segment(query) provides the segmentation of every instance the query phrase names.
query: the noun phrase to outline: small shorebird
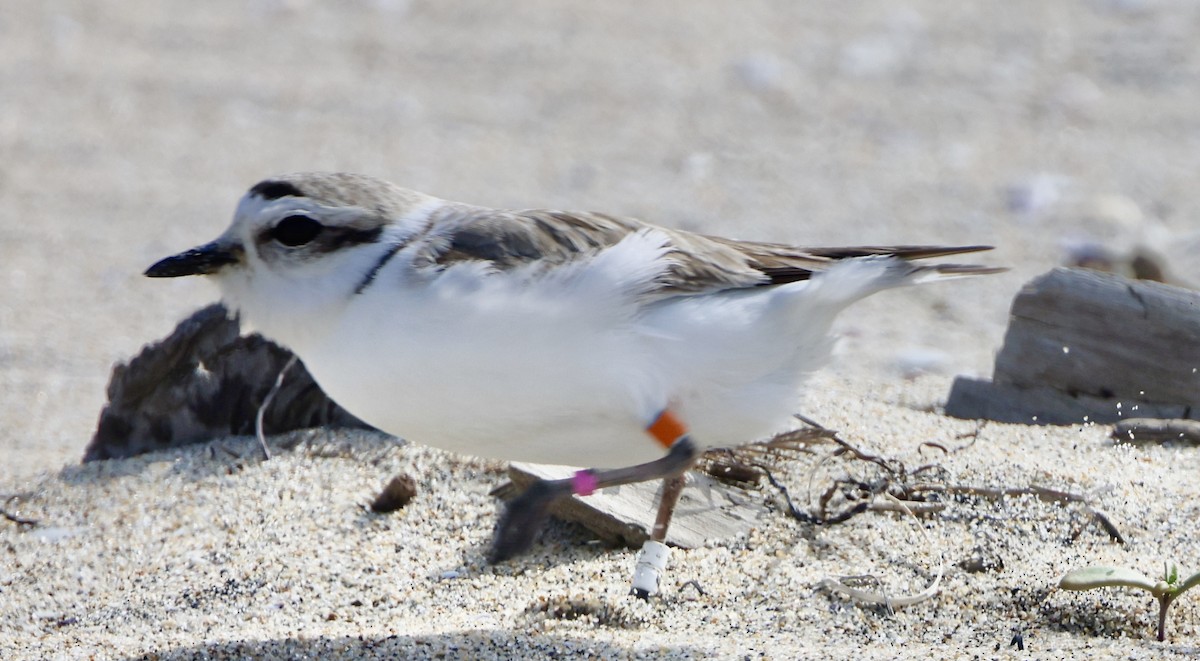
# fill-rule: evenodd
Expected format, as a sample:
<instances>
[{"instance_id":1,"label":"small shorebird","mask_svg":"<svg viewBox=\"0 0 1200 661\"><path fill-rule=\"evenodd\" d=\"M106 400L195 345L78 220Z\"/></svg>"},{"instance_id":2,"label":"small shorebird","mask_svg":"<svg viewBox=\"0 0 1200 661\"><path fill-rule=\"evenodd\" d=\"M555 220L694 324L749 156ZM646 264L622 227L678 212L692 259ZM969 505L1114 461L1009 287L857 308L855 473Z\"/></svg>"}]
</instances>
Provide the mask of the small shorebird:
<instances>
[{"instance_id":1,"label":"small shorebird","mask_svg":"<svg viewBox=\"0 0 1200 661\"><path fill-rule=\"evenodd\" d=\"M254 185L239 203L232 225L215 241L159 261L145 272L150 277L209 275L244 322L298 354L324 391L354 415L383 431L454 452L498 459L583 466L571 479L537 482L509 505L497 528L491 560L501 561L529 548L554 499L621 484L666 479L656 524L646 550L659 572L665 562L664 536L686 472L704 449L760 439L788 427L804 377L829 358L831 321L846 305L883 289L940 278L994 272L1000 269L949 264L917 264L913 260L986 250L986 246L805 248L700 235L604 214L541 210L505 211L442 200L360 174L302 173L271 178ZM657 573L634 578L635 591L644 595L657 590Z\"/></svg>"}]
</instances>

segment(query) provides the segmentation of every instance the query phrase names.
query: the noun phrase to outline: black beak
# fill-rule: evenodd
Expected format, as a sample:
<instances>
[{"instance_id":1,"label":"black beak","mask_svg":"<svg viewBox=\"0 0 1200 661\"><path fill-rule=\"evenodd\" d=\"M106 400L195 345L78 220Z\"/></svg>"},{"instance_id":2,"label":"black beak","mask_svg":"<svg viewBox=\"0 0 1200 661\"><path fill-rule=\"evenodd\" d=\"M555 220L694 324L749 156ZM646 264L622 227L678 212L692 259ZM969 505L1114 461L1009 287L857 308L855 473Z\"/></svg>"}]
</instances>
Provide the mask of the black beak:
<instances>
[{"instance_id":1,"label":"black beak","mask_svg":"<svg viewBox=\"0 0 1200 661\"><path fill-rule=\"evenodd\" d=\"M219 245L215 242L209 243L161 260L156 263L146 270L144 274L149 277L176 277L192 275L208 275L216 272L226 265L237 263L239 259L235 253Z\"/></svg>"}]
</instances>

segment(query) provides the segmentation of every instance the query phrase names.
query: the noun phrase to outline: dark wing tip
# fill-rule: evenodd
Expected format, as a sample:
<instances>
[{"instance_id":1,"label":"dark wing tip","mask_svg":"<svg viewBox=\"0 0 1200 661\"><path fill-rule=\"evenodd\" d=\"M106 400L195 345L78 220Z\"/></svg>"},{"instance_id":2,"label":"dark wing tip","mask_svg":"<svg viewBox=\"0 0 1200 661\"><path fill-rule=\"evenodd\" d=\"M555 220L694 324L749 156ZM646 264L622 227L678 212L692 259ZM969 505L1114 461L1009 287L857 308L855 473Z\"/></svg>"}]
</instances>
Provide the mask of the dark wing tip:
<instances>
[{"instance_id":1,"label":"dark wing tip","mask_svg":"<svg viewBox=\"0 0 1200 661\"><path fill-rule=\"evenodd\" d=\"M979 252L992 250L993 246L985 245L951 246L921 245L900 245L896 246L867 246L824 248L807 248L807 252L822 257L833 259L842 259L856 257L879 256L893 256L911 260Z\"/></svg>"},{"instance_id":2,"label":"dark wing tip","mask_svg":"<svg viewBox=\"0 0 1200 661\"><path fill-rule=\"evenodd\" d=\"M905 260L916 260L993 250L993 246L984 245L954 246L904 245L900 246L868 246L803 249L806 254L828 260L827 265L810 268L792 265L778 266L755 266L767 278L758 286L773 286L811 279L814 273L823 270L830 263L845 259L872 257L894 257ZM978 275L1006 272L1008 268L977 265L939 264L923 267L947 275Z\"/></svg>"},{"instance_id":3,"label":"dark wing tip","mask_svg":"<svg viewBox=\"0 0 1200 661\"><path fill-rule=\"evenodd\" d=\"M810 279L815 271L799 267L761 267L757 269L768 278L757 286L770 286L786 284Z\"/></svg>"}]
</instances>

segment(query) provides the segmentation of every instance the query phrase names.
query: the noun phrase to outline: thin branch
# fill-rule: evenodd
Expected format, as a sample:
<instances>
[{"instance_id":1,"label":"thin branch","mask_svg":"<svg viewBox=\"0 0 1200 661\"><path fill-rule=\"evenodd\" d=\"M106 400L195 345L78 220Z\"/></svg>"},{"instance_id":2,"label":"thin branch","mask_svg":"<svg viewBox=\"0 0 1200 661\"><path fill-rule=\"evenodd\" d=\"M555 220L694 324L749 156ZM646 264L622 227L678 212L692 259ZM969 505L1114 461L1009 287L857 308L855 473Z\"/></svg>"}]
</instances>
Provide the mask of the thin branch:
<instances>
[{"instance_id":1,"label":"thin branch","mask_svg":"<svg viewBox=\"0 0 1200 661\"><path fill-rule=\"evenodd\" d=\"M39 521L22 517L11 513L4 509L0 508L0 516L18 525L31 527L39 525Z\"/></svg>"},{"instance_id":2,"label":"thin branch","mask_svg":"<svg viewBox=\"0 0 1200 661\"><path fill-rule=\"evenodd\" d=\"M819 523L828 524L835 524L844 522L857 515L867 511L870 503L866 501L862 501L838 514L830 517L822 517Z\"/></svg>"},{"instance_id":3,"label":"thin branch","mask_svg":"<svg viewBox=\"0 0 1200 661\"><path fill-rule=\"evenodd\" d=\"M992 499L1032 495L1046 502L1069 503L1086 503L1089 499L1084 496L1069 492L1037 486L1002 488L994 488L959 485L931 484L927 485L917 485L909 488L909 493L922 493L927 492L957 495L969 495Z\"/></svg>"},{"instance_id":4,"label":"thin branch","mask_svg":"<svg viewBox=\"0 0 1200 661\"><path fill-rule=\"evenodd\" d=\"M912 605L922 602L936 595L940 588L940 583L944 575L946 564L944 560L938 567L934 580L923 590L917 594L899 597L892 597L884 590L874 591L862 590L848 586L841 580L831 577L827 577L822 581L821 585L846 595L860 602L886 605L890 609ZM901 501L889 495L885 494L895 505L915 519L916 515ZM922 525L916 526L927 548L932 546L928 534Z\"/></svg>"},{"instance_id":5,"label":"thin branch","mask_svg":"<svg viewBox=\"0 0 1200 661\"><path fill-rule=\"evenodd\" d=\"M32 527L40 525L39 521L22 517L18 515L10 513L7 509L0 508L0 514L3 518L16 524L22 526ZM14 500L21 498L24 494L10 494L4 500L4 504L6 505Z\"/></svg>"},{"instance_id":6,"label":"thin branch","mask_svg":"<svg viewBox=\"0 0 1200 661\"><path fill-rule=\"evenodd\" d=\"M830 438L841 447L843 452L849 452L857 459L876 464L885 470L891 473L898 472L886 460L876 455L872 455L861 450L838 435L835 434ZM840 453L835 450L835 455Z\"/></svg>"},{"instance_id":7,"label":"thin branch","mask_svg":"<svg viewBox=\"0 0 1200 661\"><path fill-rule=\"evenodd\" d=\"M1080 504L1086 513L1093 517L1110 537L1116 542L1123 545L1127 543L1119 528L1108 514L1092 503L1090 498L1076 493L1036 486L999 489L961 485L917 485L909 489L910 494L929 492L956 495L967 495L990 499L1001 499L1009 497L1034 496L1043 501L1064 504Z\"/></svg>"},{"instance_id":8,"label":"thin branch","mask_svg":"<svg viewBox=\"0 0 1200 661\"><path fill-rule=\"evenodd\" d=\"M766 466L759 464L754 465L761 470L771 484L784 498L790 515L797 520L808 523L817 523L818 521L808 514L798 509L794 504L787 489L782 483L778 481Z\"/></svg>"},{"instance_id":9,"label":"thin branch","mask_svg":"<svg viewBox=\"0 0 1200 661\"><path fill-rule=\"evenodd\" d=\"M1108 514L1096 506L1091 504L1085 504L1084 509L1087 513L1093 516L1113 541L1124 546L1127 542L1120 530L1111 519Z\"/></svg>"},{"instance_id":10,"label":"thin branch","mask_svg":"<svg viewBox=\"0 0 1200 661\"><path fill-rule=\"evenodd\" d=\"M288 361L278 374L272 387L264 399L257 412L255 424L256 436L260 444L264 456L264 460L269 460L271 457L265 437L263 423L266 410L277 393L281 388L285 375L289 370L297 361L297 355L292 355Z\"/></svg>"}]
</instances>

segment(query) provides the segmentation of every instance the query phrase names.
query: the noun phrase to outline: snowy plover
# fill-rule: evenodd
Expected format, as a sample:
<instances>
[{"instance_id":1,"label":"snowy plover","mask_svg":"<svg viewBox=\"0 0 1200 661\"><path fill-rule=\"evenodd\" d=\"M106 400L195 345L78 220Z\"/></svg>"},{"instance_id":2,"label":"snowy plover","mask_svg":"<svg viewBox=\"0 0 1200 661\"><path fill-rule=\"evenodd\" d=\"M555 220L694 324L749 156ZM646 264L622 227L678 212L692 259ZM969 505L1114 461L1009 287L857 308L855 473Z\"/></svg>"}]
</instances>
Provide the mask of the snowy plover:
<instances>
[{"instance_id":1,"label":"snowy plover","mask_svg":"<svg viewBox=\"0 0 1200 661\"><path fill-rule=\"evenodd\" d=\"M498 561L527 550L555 498L620 484L667 478L652 542L662 542L686 470L706 447L734 445L764 437L788 426L803 379L829 357L831 321L846 305L886 288L942 277L995 272L993 268L944 264L918 265L909 260L986 250L986 246L917 246L808 249L693 234L603 214L541 210L505 211L446 201L359 174L301 173L268 179L252 187L237 207L232 225L215 241L157 262L146 276L212 275L227 303L258 331L295 351L326 393L354 415L386 432L451 451L491 458L594 467L577 472L573 479L538 482L510 504L497 528L492 557ZM656 590L653 577L634 584L642 594Z\"/></svg>"}]
</instances>

